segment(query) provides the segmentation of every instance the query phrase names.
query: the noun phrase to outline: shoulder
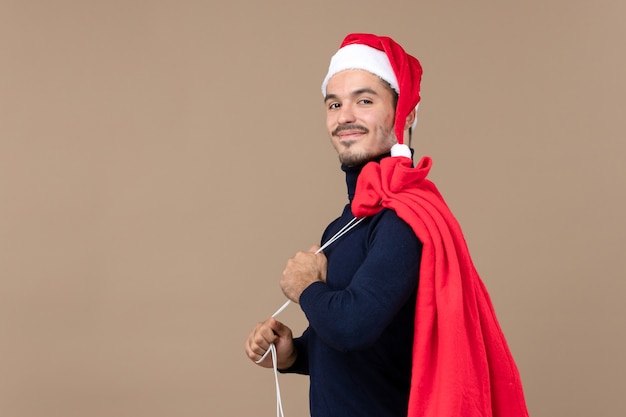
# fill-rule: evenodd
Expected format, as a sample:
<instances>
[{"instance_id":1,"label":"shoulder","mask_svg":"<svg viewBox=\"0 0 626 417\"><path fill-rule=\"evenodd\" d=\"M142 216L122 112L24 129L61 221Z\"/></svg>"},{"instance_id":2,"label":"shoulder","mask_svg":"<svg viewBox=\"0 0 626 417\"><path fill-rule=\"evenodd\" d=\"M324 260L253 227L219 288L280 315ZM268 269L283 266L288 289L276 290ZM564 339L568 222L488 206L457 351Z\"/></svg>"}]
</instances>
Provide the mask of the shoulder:
<instances>
[{"instance_id":1,"label":"shoulder","mask_svg":"<svg viewBox=\"0 0 626 417\"><path fill-rule=\"evenodd\" d=\"M421 246L421 243L410 225L400 218L397 213L393 210L386 208L371 218L369 222L369 234L372 239L387 241L393 241L396 246L399 243L403 243L417 246Z\"/></svg>"},{"instance_id":2,"label":"shoulder","mask_svg":"<svg viewBox=\"0 0 626 417\"><path fill-rule=\"evenodd\" d=\"M392 209L385 208L377 214L372 217L370 223L371 226L378 229L393 228L411 230L411 226L398 216L398 214Z\"/></svg>"}]
</instances>

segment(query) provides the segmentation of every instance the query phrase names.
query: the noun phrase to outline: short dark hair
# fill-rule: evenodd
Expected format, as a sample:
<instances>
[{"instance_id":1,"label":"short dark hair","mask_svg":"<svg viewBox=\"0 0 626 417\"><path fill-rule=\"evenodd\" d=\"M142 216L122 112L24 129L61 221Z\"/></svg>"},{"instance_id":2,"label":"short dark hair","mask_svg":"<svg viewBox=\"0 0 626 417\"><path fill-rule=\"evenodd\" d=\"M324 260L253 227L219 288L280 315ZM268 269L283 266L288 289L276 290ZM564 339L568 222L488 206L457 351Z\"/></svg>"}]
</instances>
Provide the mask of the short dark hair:
<instances>
[{"instance_id":1,"label":"short dark hair","mask_svg":"<svg viewBox=\"0 0 626 417\"><path fill-rule=\"evenodd\" d=\"M391 84L385 80L379 77L380 80L384 87L388 89L392 94L394 111L397 110L398 99L399 95L397 91L391 87ZM412 127L409 127L409 129L408 134L409 132L408 144L409 148L411 146L412 138Z\"/></svg>"},{"instance_id":2,"label":"short dark hair","mask_svg":"<svg viewBox=\"0 0 626 417\"><path fill-rule=\"evenodd\" d=\"M398 95L399 96L396 90L392 88L391 84L382 78L378 77L382 83L385 87L387 89L392 93L394 110L395 109L397 108L398 99Z\"/></svg>"}]
</instances>

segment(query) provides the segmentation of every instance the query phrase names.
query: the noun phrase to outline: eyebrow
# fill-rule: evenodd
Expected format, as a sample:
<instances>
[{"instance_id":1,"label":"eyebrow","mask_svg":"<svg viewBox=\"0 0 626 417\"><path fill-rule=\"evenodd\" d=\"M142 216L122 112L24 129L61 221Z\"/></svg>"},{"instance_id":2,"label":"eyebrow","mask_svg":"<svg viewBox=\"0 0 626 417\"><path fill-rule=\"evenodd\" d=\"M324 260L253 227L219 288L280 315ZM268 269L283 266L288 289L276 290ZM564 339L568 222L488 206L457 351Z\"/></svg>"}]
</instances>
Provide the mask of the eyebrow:
<instances>
[{"instance_id":1,"label":"eyebrow","mask_svg":"<svg viewBox=\"0 0 626 417\"><path fill-rule=\"evenodd\" d=\"M378 93L374 90L370 88L364 87L365 88L361 88L354 91L350 94L353 97L358 96L364 94L378 95ZM330 100L334 100L339 98L336 94L329 94L324 98L324 102L326 102Z\"/></svg>"}]
</instances>

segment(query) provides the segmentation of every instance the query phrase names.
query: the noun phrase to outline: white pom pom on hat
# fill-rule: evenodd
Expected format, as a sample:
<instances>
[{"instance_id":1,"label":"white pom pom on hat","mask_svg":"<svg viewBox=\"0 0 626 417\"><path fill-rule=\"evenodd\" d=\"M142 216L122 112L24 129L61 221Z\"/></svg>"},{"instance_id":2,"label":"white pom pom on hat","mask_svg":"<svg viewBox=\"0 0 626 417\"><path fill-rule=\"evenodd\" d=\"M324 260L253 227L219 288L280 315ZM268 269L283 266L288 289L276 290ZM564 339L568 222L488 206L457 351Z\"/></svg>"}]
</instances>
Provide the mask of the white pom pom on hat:
<instances>
[{"instance_id":1,"label":"white pom pom on hat","mask_svg":"<svg viewBox=\"0 0 626 417\"><path fill-rule=\"evenodd\" d=\"M399 146L392 147L392 156L404 156L411 157L410 149L404 143L404 125L407 117L413 109L417 110L420 100L420 85L422 73L421 65L416 58L406 53L403 48L392 39L388 37L360 33L346 35L339 49L331 59L328 72L322 83L322 94L326 97L326 88L331 77L341 71L351 69L361 69L378 76L390 84L391 88L398 92L398 100L394 130ZM417 116L412 125L413 129L417 121Z\"/></svg>"}]
</instances>

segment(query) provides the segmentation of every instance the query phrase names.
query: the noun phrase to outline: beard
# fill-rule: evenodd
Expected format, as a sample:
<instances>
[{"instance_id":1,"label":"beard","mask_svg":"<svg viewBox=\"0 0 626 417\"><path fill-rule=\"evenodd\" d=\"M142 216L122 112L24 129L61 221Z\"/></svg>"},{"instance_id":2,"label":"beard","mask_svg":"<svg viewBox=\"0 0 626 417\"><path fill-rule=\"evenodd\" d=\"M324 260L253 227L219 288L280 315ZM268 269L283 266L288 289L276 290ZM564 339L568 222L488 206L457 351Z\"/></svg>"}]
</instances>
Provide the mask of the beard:
<instances>
[{"instance_id":1,"label":"beard","mask_svg":"<svg viewBox=\"0 0 626 417\"><path fill-rule=\"evenodd\" d=\"M378 155L371 155L370 153L363 150L351 149L351 144L346 144L347 149L344 151L339 153L338 157L341 164L350 167L356 166L363 165L376 157Z\"/></svg>"},{"instance_id":2,"label":"beard","mask_svg":"<svg viewBox=\"0 0 626 417\"><path fill-rule=\"evenodd\" d=\"M391 147L398 142L397 141L392 128L390 129L379 127L376 131L375 141L377 145L374 149L372 146L363 148L365 147L359 146L359 141L347 141L343 142L339 145L343 149L337 149L339 159L342 165L350 167L363 165L390 151Z\"/></svg>"}]
</instances>

